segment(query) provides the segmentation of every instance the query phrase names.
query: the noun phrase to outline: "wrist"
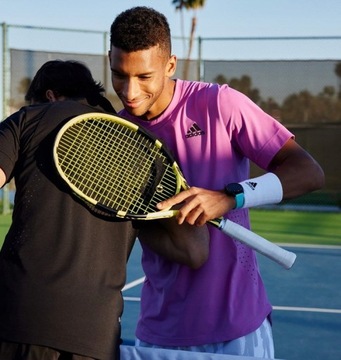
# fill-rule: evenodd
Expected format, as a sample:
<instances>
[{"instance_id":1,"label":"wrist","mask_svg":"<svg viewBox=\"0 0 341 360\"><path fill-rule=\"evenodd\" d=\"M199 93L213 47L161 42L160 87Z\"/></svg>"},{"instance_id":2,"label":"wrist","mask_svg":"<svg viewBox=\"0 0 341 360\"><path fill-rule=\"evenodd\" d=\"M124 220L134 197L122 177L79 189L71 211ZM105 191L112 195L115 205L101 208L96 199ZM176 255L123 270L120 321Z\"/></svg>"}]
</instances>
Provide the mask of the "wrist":
<instances>
[{"instance_id":1,"label":"wrist","mask_svg":"<svg viewBox=\"0 0 341 360\"><path fill-rule=\"evenodd\" d=\"M264 205L276 204L282 201L283 197L283 189L279 178L273 173L267 173L263 175L256 178L250 179L244 181L239 183L243 187L244 193L244 201L243 208L246 208Z\"/></svg>"},{"instance_id":2,"label":"wrist","mask_svg":"<svg viewBox=\"0 0 341 360\"><path fill-rule=\"evenodd\" d=\"M244 203L244 189L242 185L238 183L230 183L225 186L224 189L225 194L229 196L234 198L235 202L235 205L233 209L238 209L243 207Z\"/></svg>"}]
</instances>

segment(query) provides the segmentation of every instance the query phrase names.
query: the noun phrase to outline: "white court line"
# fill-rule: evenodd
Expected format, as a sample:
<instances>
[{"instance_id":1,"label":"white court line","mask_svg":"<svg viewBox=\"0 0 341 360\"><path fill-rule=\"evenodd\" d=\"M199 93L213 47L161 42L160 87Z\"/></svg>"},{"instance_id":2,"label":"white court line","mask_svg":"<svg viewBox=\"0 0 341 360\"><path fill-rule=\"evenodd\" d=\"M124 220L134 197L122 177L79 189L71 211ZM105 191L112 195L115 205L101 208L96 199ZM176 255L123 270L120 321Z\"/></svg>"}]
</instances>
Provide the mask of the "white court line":
<instances>
[{"instance_id":1,"label":"white court line","mask_svg":"<svg viewBox=\"0 0 341 360\"><path fill-rule=\"evenodd\" d=\"M282 311L290 311L305 312L309 312L326 313L341 314L341 309L333 309L319 308L301 307L279 306L273 306L274 311L275 310ZM122 291L128 290L129 289L142 283L145 279L145 277L142 277L138 279L129 283L124 287ZM124 300L127 301L136 302L140 302L142 298L138 297L128 296L123 296Z\"/></svg>"},{"instance_id":2,"label":"white court line","mask_svg":"<svg viewBox=\"0 0 341 360\"><path fill-rule=\"evenodd\" d=\"M274 311L275 310L284 311L289 311L308 312L329 313L337 314L341 314L341 310L339 309L333 309L317 308L299 307L295 307L277 306L273 306Z\"/></svg>"},{"instance_id":3,"label":"white court line","mask_svg":"<svg viewBox=\"0 0 341 360\"><path fill-rule=\"evenodd\" d=\"M311 244L307 244L289 243L276 243L276 245L283 247L288 247L301 248L324 249L330 249L341 250L341 246L339 245L325 245Z\"/></svg>"},{"instance_id":4,"label":"white court line","mask_svg":"<svg viewBox=\"0 0 341 360\"><path fill-rule=\"evenodd\" d=\"M284 311L309 312L324 313L341 314L341 310L339 309L333 309L317 308L297 307L276 306L275 306L273 306L273 309L279 311ZM140 302L142 298L138 297L124 297L124 300L127 301L136 302Z\"/></svg>"},{"instance_id":5,"label":"white court line","mask_svg":"<svg viewBox=\"0 0 341 360\"><path fill-rule=\"evenodd\" d=\"M341 314L341 309L335 309L317 308L301 307L279 306L273 306L273 310L284 311L310 312L323 313ZM296 247L309 248L335 249L341 249L341 246L335 245L336 246L330 245L320 245L298 244L293 244L285 243L287 244L276 243L280 246ZM145 276L135 280L125 285L122 292L139 285L145 281ZM138 297L131 297L123 297L125 301L140 302L142 298Z\"/></svg>"},{"instance_id":6,"label":"white court line","mask_svg":"<svg viewBox=\"0 0 341 360\"><path fill-rule=\"evenodd\" d=\"M141 300L141 298L139 297L128 297L124 296L123 299L126 301L136 302L140 302Z\"/></svg>"},{"instance_id":7,"label":"white court line","mask_svg":"<svg viewBox=\"0 0 341 360\"><path fill-rule=\"evenodd\" d=\"M134 287L144 282L145 278L146 277L142 277L140 278L135 280L127 284L123 287L122 292Z\"/></svg>"}]
</instances>

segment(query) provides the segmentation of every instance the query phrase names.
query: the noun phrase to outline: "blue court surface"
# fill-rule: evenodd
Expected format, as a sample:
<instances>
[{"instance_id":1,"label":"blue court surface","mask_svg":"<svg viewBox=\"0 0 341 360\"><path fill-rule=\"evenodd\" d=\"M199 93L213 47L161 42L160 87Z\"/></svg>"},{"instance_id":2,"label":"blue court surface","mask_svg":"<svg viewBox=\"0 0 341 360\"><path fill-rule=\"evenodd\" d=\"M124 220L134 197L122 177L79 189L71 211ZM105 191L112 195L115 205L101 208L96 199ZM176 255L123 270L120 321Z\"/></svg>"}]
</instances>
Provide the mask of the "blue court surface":
<instances>
[{"instance_id":1,"label":"blue court surface","mask_svg":"<svg viewBox=\"0 0 341 360\"><path fill-rule=\"evenodd\" d=\"M297 259L294 265L289 271L259 254L259 261L262 275L271 301L274 307L273 316L273 330L275 345L275 354L277 359L292 360L331 360L341 359L341 246L326 246L286 245L280 245L297 254ZM125 345L129 345L124 351L129 353L128 358L135 359L145 358L149 360L153 358L168 359L166 352L160 357L156 352L153 356L149 354L144 357L138 354L131 354L137 350L129 346L134 344L134 331L139 311L139 301L143 272L140 265L141 253L140 244L136 243L128 264L128 271L127 284L123 292L125 300L125 307L122 322L122 335ZM179 352L176 357L169 357L169 359L192 359L192 357L181 357ZM203 354L196 359L209 359ZM235 355L225 359L236 359ZM221 359L217 355L216 360Z\"/></svg>"}]
</instances>

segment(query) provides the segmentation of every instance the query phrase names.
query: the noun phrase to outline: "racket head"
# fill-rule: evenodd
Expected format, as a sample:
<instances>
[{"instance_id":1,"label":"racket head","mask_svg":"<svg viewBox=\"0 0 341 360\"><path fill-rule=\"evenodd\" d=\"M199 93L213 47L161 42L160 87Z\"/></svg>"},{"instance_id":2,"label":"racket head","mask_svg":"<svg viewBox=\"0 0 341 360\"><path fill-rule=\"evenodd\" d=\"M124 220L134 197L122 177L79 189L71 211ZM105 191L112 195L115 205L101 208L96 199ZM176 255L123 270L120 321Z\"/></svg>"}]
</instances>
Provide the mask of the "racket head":
<instances>
[{"instance_id":1,"label":"racket head","mask_svg":"<svg viewBox=\"0 0 341 360\"><path fill-rule=\"evenodd\" d=\"M173 216L176 212L172 210L157 211L156 204L176 194L187 185L178 165L167 148L154 136L143 128L119 116L102 113L87 113L75 117L68 121L59 131L54 142L53 157L56 168L62 179L77 196L100 211L120 218L145 220Z\"/></svg>"}]
</instances>

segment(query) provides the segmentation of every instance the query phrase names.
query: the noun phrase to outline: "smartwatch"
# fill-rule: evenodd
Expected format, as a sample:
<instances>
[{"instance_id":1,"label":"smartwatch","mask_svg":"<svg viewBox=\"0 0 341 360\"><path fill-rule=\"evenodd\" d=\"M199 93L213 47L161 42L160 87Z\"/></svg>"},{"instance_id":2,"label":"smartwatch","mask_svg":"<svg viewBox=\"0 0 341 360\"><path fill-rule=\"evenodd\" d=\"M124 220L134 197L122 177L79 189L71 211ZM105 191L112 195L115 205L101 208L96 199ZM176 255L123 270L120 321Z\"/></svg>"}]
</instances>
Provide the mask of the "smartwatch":
<instances>
[{"instance_id":1,"label":"smartwatch","mask_svg":"<svg viewBox=\"0 0 341 360\"><path fill-rule=\"evenodd\" d=\"M238 209L243 207L244 203L244 190L241 184L237 183L232 183L225 185L224 190L226 194L226 195L234 197L236 203L234 209Z\"/></svg>"}]
</instances>

